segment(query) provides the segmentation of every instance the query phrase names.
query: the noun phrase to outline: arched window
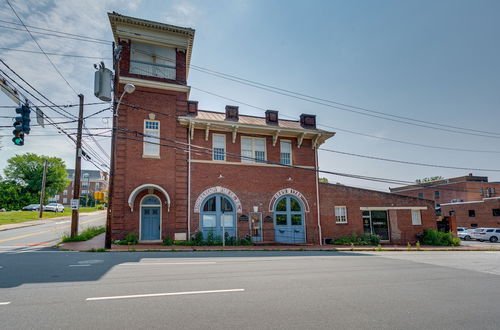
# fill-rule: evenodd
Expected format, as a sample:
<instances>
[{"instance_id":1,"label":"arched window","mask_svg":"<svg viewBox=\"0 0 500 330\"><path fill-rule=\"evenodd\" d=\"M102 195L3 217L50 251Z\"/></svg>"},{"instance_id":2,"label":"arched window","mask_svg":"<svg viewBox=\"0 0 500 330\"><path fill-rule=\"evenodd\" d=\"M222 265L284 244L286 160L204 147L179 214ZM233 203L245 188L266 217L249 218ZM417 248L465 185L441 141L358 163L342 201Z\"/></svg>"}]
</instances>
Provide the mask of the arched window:
<instances>
[{"instance_id":1,"label":"arched window","mask_svg":"<svg viewBox=\"0 0 500 330\"><path fill-rule=\"evenodd\" d=\"M151 196L146 196L142 201L141 205L160 205L160 201L158 197L150 195Z\"/></svg>"}]
</instances>

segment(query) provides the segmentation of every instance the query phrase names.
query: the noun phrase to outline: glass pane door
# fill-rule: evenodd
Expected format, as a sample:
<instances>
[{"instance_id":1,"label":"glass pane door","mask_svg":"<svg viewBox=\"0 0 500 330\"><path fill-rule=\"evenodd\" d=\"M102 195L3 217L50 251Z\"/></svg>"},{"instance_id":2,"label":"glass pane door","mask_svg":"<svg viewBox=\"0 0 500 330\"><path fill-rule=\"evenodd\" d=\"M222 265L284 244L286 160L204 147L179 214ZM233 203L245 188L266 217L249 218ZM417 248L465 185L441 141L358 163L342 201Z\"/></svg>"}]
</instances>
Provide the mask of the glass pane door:
<instances>
[{"instance_id":1,"label":"glass pane door","mask_svg":"<svg viewBox=\"0 0 500 330\"><path fill-rule=\"evenodd\" d=\"M371 211L371 219L373 231L373 234L379 236L381 240L389 240L388 219L387 215L387 211Z\"/></svg>"}]
</instances>

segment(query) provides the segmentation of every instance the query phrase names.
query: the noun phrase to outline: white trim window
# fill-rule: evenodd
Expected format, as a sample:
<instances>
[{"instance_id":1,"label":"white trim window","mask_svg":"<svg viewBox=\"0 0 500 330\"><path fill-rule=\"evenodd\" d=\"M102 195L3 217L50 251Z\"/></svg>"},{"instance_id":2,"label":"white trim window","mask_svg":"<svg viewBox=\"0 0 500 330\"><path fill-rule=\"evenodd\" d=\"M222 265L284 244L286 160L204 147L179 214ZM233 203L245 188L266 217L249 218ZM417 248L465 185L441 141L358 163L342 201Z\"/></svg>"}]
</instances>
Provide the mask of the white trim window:
<instances>
[{"instance_id":1,"label":"white trim window","mask_svg":"<svg viewBox=\"0 0 500 330\"><path fill-rule=\"evenodd\" d=\"M346 206L335 206L335 215L336 223L341 224L346 224L347 222L347 210Z\"/></svg>"},{"instance_id":2,"label":"white trim window","mask_svg":"<svg viewBox=\"0 0 500 330\"><path fill-rule=\"evenodd\" d=\"M241 162L248 163L265 163L267 159L266 154L266 139L264 138L245 137L241 137Z\"/></svg>"},{"instance_id":3,"label":"white trim window","mask_svg":"<svg viewBox=\"0 0 500 330\"><path fill-rule=\"evenodd\" d=\"M66 204L67 202L67 198L63 198L63 204Z\"/></svg>"},{"instance_id":4,"label":"white trim window","mask_svg":"<svg viewBox=\"0 0 500 330\"><path fill-rule=\"evenodd\" d=\"M226 138L227 137L223 134L212 134L212 140L213 146L212 144L213 154L213 160L218 161L225 161Z\"/></svg>"},{"instance_id":5,"label":"white trim window","mask_svg":"<svg viewBox=\"0 0 500 330\"><path fill-rule=\"evenodd\" d=\"M280 163L286 165L291 165L292 163L292 144L290 140L280 140Z\"/></svg>"},{"instance_id":6,"label":"white trim window","mask_svg":"<svg viewBox=\"0 0 500 330\"><path fill-rule=\"evenodd\" d=\"M419 210L411 210L412 221L412 225L422 225L421 216L421 211Z\"/></svg>"},{"instance_id":7,"label":"white trim window","mask_svg":"<svg viewBox=\"0 0 500 330\"><path fill-rule=\"evenodd\" d=\"M159 139L160 135L160 122L157 120L144 120L144 127L143 148L143 156L150 157L160 157L160 147L159 143L160 143Z\"/></svg>"}]
</instances>

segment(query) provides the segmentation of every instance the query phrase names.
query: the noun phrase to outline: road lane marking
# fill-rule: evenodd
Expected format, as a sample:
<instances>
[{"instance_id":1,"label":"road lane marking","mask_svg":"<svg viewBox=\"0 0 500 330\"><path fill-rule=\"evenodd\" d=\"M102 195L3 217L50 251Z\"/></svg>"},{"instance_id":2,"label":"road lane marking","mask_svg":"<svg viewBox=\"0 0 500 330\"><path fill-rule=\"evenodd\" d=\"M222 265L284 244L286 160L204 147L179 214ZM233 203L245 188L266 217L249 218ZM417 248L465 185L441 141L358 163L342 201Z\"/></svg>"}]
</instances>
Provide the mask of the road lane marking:
<instances>
[{"instance_id":1,"label":"road lane marking","mask_svg":"<svg viewBox=\"0 0 500 330\"><path fill-rule=\"evenodd\" d=\"M66 226L57 227L47 230L41 231L23 235L12 237L6 239L0 240L0 244L1 243L14 240L28 237L38 235L55 231L61 229L70 228L70 224ZM90 220L83 222L80 223L80 225L93 222L102 220L102 218L97 218L99 219Z\"/></svg>"},{"instance_id":2,"label":"road lane marking","mask_svg":"<svg viewBox=\"0 0 500 330\"><path fill-rule=\"evenodd\" d=\"M67 266L71 267L83 267L92 266L89 264L72 264Z\"/></svg>"},{"instance_id":3,"label":"road lane marking","mask_svg":"<svg viewBox=\"0 0 500 330\"><path fill-rule=\"evenodd\" d=\"M134 263L131 262L127 263L123 263L116 266L141 266L160 265L199 265L214 264L217 262L144 262Z\"/></svg>"},{"instance_id":4,"label":"road lane marking","mask_svg":"<svg viewBox=\"0 0 500 330\"><path fill-rule=\"evenodd\" d=\"M11 304L11 302L0 302L0 305L7 305Z\"/></svg>"},{"instance_id":5,"label":"road lane marking","mask_svg":"<svg viewBox=\"0 0 500 330\"><path fill-rule=\"evenodd\" d=\"M202 294L219 293L238 292L242 292L246 289L226 289L224 290L219 290L197 291L175 292L166 293L146 294L131 295L117 296L101 297L97 297L87 298L86 301L112 300L122 299L139 298L154 297L165 296L188 295Z\"/></svg>"}]
</instances>

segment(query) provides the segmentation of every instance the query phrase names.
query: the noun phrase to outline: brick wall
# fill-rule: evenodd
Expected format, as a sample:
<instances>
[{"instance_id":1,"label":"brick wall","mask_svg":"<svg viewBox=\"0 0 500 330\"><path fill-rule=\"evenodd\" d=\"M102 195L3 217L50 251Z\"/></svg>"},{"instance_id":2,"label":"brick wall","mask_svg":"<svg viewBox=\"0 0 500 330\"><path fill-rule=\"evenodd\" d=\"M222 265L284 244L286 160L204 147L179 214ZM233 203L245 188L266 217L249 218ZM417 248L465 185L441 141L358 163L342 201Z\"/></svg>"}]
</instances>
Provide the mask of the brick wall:
<instances>
[{"instance_id":1,"label":"brick wall","mask_svg":"<svg viewBox=\"0 0 500 330\"><path fill-rule=\"evenodd\" d=\"M472 227L476 225L475 227L496 227L500 228L500 216L493 216L493 209L500 209L500 198L495 198L489 199L487 198L482 201L467 203L457 203L442 205L441 207L443 216L449 216L452 211L455 215L457 227ZM474 216L469 216L469 210L474 210Z\"/></svg>"},{"instance_id":2,"label":"brick wall","mask_svg":"<svg viewBox=\"0 0 500 330\"><path fill-rule=\"evenodd\" d=\"M409 209L401 210L389 210L388 212L391 243L398 244L404 244L409 241L413 243L416 241L415 234L422 233L425 228L436 229L436 219L434 209L434 204L432 201L386 193L340 185L320 183L320 189L321 223L324 238L337 238L350 235L353 233L359 235L363 234L363 223L361 207L402 207L425 206L428 210L422 210L421 215L422 225L414 226L411 219L411 212ZM347 216L348 220L347 224L337 224L335 219L334 206L347 206Z\"/></svg>"}]
</instances>

